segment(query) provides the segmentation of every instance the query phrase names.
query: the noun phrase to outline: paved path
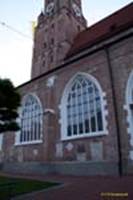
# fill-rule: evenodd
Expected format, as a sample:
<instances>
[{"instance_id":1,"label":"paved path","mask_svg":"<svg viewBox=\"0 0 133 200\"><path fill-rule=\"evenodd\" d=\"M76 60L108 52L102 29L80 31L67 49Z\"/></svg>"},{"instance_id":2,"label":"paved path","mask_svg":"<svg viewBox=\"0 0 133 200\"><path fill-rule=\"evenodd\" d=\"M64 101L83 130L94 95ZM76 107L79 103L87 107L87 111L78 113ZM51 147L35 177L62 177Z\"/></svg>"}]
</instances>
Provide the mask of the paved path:
<instances>
[{"instance_id":1,"label":"paved path","mask_svg":"<svg viewBox=\"0 0 133 200\"><path fill-rule=\"evenodd\" d=\"M55 181L63 183L62 186L51 189L51 188L47 190L26 195L25 195L15 199L17 200L133 200L133 176L126 176L121 178L115 177L103 177L99 176L93 177L83 177L63 176L54 175L44 176L37 176L34 175L30 176L24 176L22 177L32 178L40 180L51 181ZM126 193L128 193L128 197L120 196L121 195L126 195ZM104 197L101 197L100 193L103 193Z\"/></svg>"}]
</instances>

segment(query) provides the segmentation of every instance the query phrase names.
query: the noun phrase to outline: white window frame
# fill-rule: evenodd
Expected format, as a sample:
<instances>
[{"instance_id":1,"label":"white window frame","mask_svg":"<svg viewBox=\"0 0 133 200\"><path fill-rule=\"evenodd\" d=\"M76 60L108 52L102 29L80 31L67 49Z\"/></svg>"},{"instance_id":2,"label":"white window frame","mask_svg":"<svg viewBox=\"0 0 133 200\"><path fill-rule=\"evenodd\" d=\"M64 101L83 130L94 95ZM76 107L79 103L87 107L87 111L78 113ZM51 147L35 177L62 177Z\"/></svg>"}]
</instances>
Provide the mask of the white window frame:
<instances>
[{"instance_id":1,"label":"white window frame","mask_svg":"<svg viewBox=\"0 0 133 200\"><path fill-rule=\"evenodd\" d=\"M131 104L133 104L133 71L132 71L129 76L127 83L126 92L126 100L125 98L126 104L125 103L124 108L127 112L127 120L128 126L127 131L130 136L130 145L133 146L133 111L130 107ZM131 157L133 161L133 156L131 156Z\"/></svg>"},{"instance_id":2,"label":"white window frame","mask_svg":"<svg viewBox=\"0 0 133 200\"><path fill-rule=\"evenodd\" d=\"M107 125L108 125L107 122L106 117L108 114L107 108L104 108L107 106L107 102L105 98L106 95L105 94L102 90L100 85L96 79L91 75L87 73L79 72L77 74L73 76L67 84L64 91L61 99L61 103L59 107L60 111L60 115L61 117L59 121L59 122L61 126L61 139L62 141L75 139L89 137L100 136L107 135L108 134ZM81 134L83 135L67 136L67 116L66 114L67 110L66 108L68 96L69 92L71 89L73 81L75 80L78 75L80 75L84 76L93 83L94 83L97 88L99 91L101 99L101 109L102 113L103 129L102 131L93 132L88 134L85 133Z\"/></svg>"},{"instance_id":3,"label":"white window frame","mask_svg":"<svg viewBox=\"0 0 133 200\"><path fill-rule=\"evenodd\" d=\"M23 97L21 107L18 109L19 117L17 120L17 121L21 128L21 124L22 110L24 109L22 109L24 106L27 99L30 95L34 97L32 98L35 98L37 101L42 111L42 115L41 126L41 139L37 140L26 141L22 141L20 140L21 132L20 130L15 133L15 143L16 147L18 145L24 145L35 144L39 144L43 142L43 111L41 103L39 99L36 94L32 93L30 93L28 94Z\"/></svg>"}]
</instances>

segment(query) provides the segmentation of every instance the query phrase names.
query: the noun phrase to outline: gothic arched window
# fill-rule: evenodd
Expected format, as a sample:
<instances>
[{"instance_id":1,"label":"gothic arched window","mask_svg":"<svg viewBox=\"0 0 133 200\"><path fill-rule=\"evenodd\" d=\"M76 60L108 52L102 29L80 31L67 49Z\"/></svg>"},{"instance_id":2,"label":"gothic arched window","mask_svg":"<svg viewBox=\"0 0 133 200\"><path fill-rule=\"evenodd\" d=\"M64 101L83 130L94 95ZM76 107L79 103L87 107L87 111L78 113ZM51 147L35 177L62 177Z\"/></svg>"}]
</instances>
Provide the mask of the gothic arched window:
<instances>
[{"instance_id":1,"label":"gothic arched window","mask_svg":"<svg viewBox=\"0 0 133 200\"><path fill-rule=\"evenodd\" d=\"M126 105L125 107L127 111L127 116L128 128L128 132L130 135L130 143L133 147L133 72L132 72L129 77L126 90ZM132 158L133 161L133 151L131 156Z\"/></svg>"},{"instance_id":2,"label":"gothic arched window","mask_svg":"<svg viewBox=\"0 0 133 200\"><path fill-rule=\"evenodd\" d=\"M34 143L41 142L42 138L42 124L43 116L42 107L39 100L38 99L35 95L30 94L25 97L24 98L22 105L20 117L20 126L19 141L20 144Z\"/></svg>"},{"instance_id":3,"label":"gothic arched window","mask_svg":"<svg viewBox=\"0 0 133 200\"><path fill-rule=\"evenodd\" d=\"M87 136L91 136L105 134L105 124L104 126L105 117L103 113L103 96L102 91L97 81L92 76L85 74L79 74L71 80L68 84L64 92L64 94L62 98L61 107L61 119L62 135L62 139L68 139L82 137Z\"/></svg>"}]
</instances>

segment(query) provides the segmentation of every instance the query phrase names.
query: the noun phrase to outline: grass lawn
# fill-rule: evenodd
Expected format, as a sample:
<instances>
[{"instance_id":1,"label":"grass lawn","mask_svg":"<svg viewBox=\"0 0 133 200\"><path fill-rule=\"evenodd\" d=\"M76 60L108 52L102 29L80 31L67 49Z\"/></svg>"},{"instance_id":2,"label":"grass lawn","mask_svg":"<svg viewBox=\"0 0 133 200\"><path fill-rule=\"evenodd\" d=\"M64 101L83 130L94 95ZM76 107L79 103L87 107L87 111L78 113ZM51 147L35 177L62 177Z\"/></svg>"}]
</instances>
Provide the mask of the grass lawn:
<instances>
[{"instance_id":1,"label":"grass lawn","mask_svg":"<svg viewBox=\"0 0 133 200\"><path fill-rule=\"evenodd\" d=\"M59 185L59 183L48 182L35 180L23 179L18 178L14 178L2 176L0 176L0 200L7 200L11 198L9 197L13 197L21 194L30 193L30 192L44 189Z\"/></svg>"}]
</instances>

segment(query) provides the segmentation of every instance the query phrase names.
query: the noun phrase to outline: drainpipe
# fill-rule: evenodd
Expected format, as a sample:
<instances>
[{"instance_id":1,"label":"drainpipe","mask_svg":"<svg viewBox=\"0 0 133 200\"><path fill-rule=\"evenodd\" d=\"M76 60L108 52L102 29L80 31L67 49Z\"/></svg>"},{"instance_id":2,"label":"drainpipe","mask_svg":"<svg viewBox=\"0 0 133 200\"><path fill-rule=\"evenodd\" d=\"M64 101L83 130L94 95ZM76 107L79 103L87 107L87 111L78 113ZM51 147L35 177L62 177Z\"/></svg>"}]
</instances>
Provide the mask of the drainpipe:
<instances>
[{"instance_id":1,"label":"drainpipe","mask_svg":"<svg viewBox=\"0 0 133 200\"><path fill-rule=\"evenodd\" d=\"M120 177L123 175L122 159L122 148L121 141L120 130L118 116L117 101L116 97L116 93L114 84L114 80L112 68L111 62L110 58L109 49L106 45L104 49L105 51L107 60L109 72L111 85L112 90L113 102L114 109L115 115L116 126L117 136L118 153L118 169Z\"/></svg>"}]
</instances>

